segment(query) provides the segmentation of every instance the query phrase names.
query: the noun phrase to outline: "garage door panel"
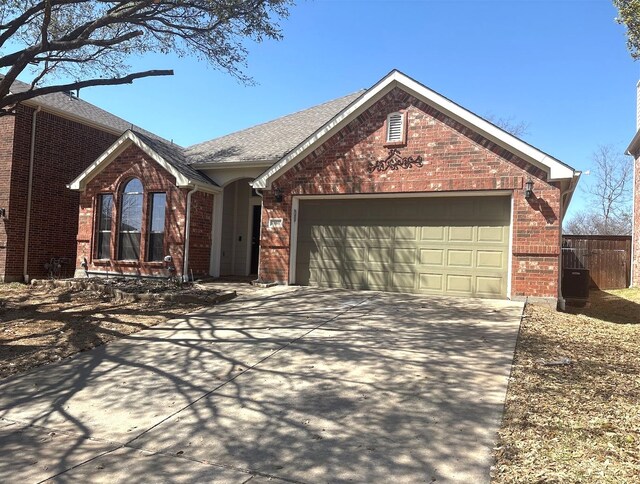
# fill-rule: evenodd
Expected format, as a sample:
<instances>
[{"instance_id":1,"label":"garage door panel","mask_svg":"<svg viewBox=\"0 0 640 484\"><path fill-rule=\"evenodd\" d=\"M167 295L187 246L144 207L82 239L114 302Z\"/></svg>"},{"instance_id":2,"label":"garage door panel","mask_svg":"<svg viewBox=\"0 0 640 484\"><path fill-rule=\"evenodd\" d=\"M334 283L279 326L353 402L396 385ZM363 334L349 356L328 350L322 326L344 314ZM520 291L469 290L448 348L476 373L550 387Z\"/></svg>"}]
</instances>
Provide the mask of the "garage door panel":
<instances>
[{"instance_id":1,"label":"garage door panel","mask_svg":"<svg viewBox=\"0 0 640 484\"><path fill-rule=\"evenodd\" d=\"M417 249L413 248L398 248L392 250L392 259L395 264L410 264L412 265L416 263Z\"/></svg>"},{"instance_id":2,"label":"garage door panel","mask_svg":"<svg viewBox=\"0 0 640 484\"><path fill-rule=\"evenodd\" d=\"M474 241L474 226L449 226L448 241L453 242L467 242L469 243Z\"/></svg>"},{"instance_id":3,"label":"garage door panel","mask_svg":"<svg viewBox=\"0 0 640 484\"><path fill-rule=\"evenodd\" d=\"M457 274L447 274L446 279L446 291L449 293L454 293L467 295L471 295L473 291L473 275Z\"/></svg>"},{"instance_id":4,"label":"garage door panel","mask_svg":"<svg viewBox=\"0 0 640 484\"><path fill-rule=\"evenodd\" d=\"M491 297L500 297L503 283L503 278L498 277L482 276L476 276L476 294L480 296Z\"/></svg>"},{"instance_id":5,"label":"garage door panel","mask_svg":"<svg viewBox=\"0 0 640 484\"><path fill-rule=\"evenodd\" d=\"M447 265L454 267L460 267L471 268L473 265L473 250L459 250L451 249L447 251Z\"/></svg>"},{"instance_id":6,"label":"garage door panel","mask_svg":"<svg viewBox=\"0 0 640 484\"><path fill-rule=\"evenodd\" d=\"M504 269L506 264L506 255L504 251L477 250L477 258L476 267L479 269Z\"/></svg>"},{"instance_id":7,"label":"garage door panel","mask_svg":"<svg viewBox=\"0 0 640 484\"><path fill-rule=\"evenodd\" d=\"M441 226L425 226L420 228L420 241L438 241L445 242L445 227Z\"/></svg>"},{"instance_id":8,"label":"garage door panel","mask_svg":"<svg viewBox=\"0 0 640 484\"><path fill-rule=\"evenodd\" d=\"M478 242L488 242L492 243L494 242L503 243L507 241L508 235L508 231L506 231L504 227L498 226L478 226Z\"/></svg>"},{"instance_id":9,"label":"garage door panel","mask_svg":"<svg viewBox=\"0 0 640 484\"><path fill-rule=\"evenodd\" d=\"M433 292L438 293L442 293L444 290L444 275L435 273L420 273L419 276L419 289L426 293Z\"/></svg>"},{"instance_id":10,"label":"garage door panel","mask_svg":"<svg viewBox=\"0 0 640 484\"><path fill-rule=\"evenodd\" d=\"M420 249L420 257L419 262L424 265L439 266L443 266L444 264L445 249L437 248L435 249Z\"/></svg>"},{"instance_id":11,"label":"garage door panel","mask_svg":"<svg viewBox=\"0 0 640 484\"><path fill-rule=\"evenodd\" d=\"M510 203L507 197L449 197L444 198L332 200L300 201L296 275L296 283L333 287L489 297L506 297L508 262L508 248Z\"/></svg>"}]
</instances>

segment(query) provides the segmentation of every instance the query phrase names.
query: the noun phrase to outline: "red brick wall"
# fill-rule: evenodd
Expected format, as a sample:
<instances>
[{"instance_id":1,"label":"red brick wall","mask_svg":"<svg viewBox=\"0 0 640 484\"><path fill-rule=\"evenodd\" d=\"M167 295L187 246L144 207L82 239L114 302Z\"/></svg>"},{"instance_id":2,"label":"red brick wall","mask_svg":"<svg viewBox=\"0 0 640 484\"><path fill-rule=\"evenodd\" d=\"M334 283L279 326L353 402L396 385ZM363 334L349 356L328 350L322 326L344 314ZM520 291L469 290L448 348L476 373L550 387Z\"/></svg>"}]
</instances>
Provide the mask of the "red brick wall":
<instances>
[{"instance_id":1,"label":"red brick wall","mask_svg":"<svg viewBox=\"0 0 640 484\"><path fill-rule=\"evenodd\" d=\"M557 297L560 225L559 220L559 188L546 182L545 173L401 90L396 88L273 183L285 194L283 203L274 203L272 191L265 192L259 276L262 280L284 282L288 281L292 195L371 193L510 190L515 191L513 241L512 296ZM387 114L397 111L406 111L409 126L406 146L399 148L402 156L423 156L423 167L367 173L368 162L387 158L385 123ZM530 176L533 180L536 200L526 201L522 192L523 184ZM283 229L269 229L266 225L269 218L284 218Z\"/></svg>"},{"instance_id":2,"label":"red brick wall","mask_svg":"<svg viewBox=\"0 0 640 484\"><path fill-rule=\"evenodd\" d=\"M640 287L640 156L635 160L634 181L634 210L633 241L634 247L633 252L634 260L632 264L633 275L632 276L633 285L636 287Z\"/></svg>"},{"instance_id":3,"label":"red brick wall","mask_svg":"<svg viewBox=\"0 0 640 484\"><path fill-rule=\"evenodd\" d=\"M167 196L164 245L166 254L172 256L172 264L176 269L176 274L182 275L184 255L184 238L187 190L175 187L175 178L133 144L107 166L104 170L89 182L86 189L80 196L79 225L77 240L78 246L76 268L82 270L81 264L86 257L89 271L95 271L148 276L167 276L171 274L164 262L144 262L147 245L146 235L147 225L143 224L140 252L140 260L135 262L123 262L117 260L118 218L118 208L114 214L111 237L111 258L107 260L95 260L95 232L97 195L101 193L110 193L114 195L114 206L119 207L123 187L132 178L140 178L144 189L143 220L148 221L148 193L153 192L165 192ZM213 195L196 192L192 195L191 232L189 268L197 276L209 275L209 256L211 244L211 223L213 204Z\"/></svg>"},{"instance_id":4,"label":"red brick wall","mask_svg":"<svg viewBox=\"0 0 640 484\"><path fill-rule=\"evenodd\" d=\"M189 266L195 276L207 276L209 273L211 248L212 242L211 236L212 232L213 195L201 192L197 192L192 195L191 206L191 220L190 233L189 256Z\"/></svg>"},{"instance_id":5,"label":"red brick wall","mask_svg":"<svg viewBox=\"0 0 640 484\"><path fill-rule=\"evenodd\" d=\"M116 140L115 135L42 111L37 114L30 228L29 233L28 275L32 278L45 277L47 272L44 266L52 257L69 257L68 275L72 275L76 246L78 194L67 189L66 186ZM5 280L21 280L23 273L28 180L33 108L20 105L14 118L15 130L9 185L0 184L0 191L8 191L10 199L7 225L7 244L4 276Z\"/></svg>"},{"instance_id":6,"label":"red brick wall","mask_svg":"<svg viewBox=\"0 0 640 484\"><path fill-rule=\"evenodd\" d=\"M0 207L6 210L6 218L0 218L0 280L4 279L6 269L7 249L7 232L9 227L11 211L9 205L10 200L9 193L9 189L11 178L11 174L13 151L15 118L11 116L0 117Z\"/></svg>"}]
</instances>

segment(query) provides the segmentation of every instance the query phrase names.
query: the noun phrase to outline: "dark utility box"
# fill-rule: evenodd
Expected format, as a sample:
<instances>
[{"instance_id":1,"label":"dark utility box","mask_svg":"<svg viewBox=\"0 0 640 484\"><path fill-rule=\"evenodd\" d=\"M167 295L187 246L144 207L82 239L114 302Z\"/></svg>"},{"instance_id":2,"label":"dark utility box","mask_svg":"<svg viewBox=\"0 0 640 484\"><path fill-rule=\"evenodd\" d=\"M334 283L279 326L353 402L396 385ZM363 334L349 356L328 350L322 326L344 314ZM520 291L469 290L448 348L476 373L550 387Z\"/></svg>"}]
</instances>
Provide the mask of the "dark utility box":
<instances>
[{"instance_id":1,"label":"dark utility box","mask_svg":"<svg viewBox=\"0 0 640 484\"><path fill-rule=\"evenodd\" d=\"M590 277L590 271L587 269L563 269L562 288L562 294L564 298L577 298L588 299L589 295Z\"/></svg>"}]
</instances>

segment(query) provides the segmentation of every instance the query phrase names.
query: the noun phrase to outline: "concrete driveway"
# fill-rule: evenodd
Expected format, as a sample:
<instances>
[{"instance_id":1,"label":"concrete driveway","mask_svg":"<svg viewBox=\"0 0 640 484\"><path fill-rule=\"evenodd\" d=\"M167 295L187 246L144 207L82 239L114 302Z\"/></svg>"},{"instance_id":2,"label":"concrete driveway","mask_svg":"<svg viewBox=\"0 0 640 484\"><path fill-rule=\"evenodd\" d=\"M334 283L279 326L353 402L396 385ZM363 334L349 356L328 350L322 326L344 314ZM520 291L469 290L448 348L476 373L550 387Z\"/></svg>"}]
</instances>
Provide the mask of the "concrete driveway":
<instances>
[{"instance_id":1,"label":"concrete driveway","mask_svg":"<svg viewBox=\"0 0 640 484\"><path fill-rule=\"evenodd\" d=\"M202 482L259 483L269 481L302 482L488 482L492 450L501 415L523 303L302 288L273 288L130 336L56 364L41 368L0 384L0 481L26 483L51 479L56 482Z\"/></svg>"}]
</instances>

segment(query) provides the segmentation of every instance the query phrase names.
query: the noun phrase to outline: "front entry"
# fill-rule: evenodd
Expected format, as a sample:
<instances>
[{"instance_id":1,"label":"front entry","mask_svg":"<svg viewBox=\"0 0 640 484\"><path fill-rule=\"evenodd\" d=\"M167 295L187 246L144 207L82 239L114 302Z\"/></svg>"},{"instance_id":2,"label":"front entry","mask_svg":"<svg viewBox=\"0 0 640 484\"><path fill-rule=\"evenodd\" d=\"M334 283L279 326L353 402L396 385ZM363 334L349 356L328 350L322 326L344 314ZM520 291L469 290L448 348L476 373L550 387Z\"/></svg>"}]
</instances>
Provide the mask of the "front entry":
<instances>
[{"instance_id":1,"label":"front entry","mask_svg":"<svg viewBox=\"0 0 640 484\"><path fill-rule=\"evenodd\" d=\"M258 271L258 266L260 246L260 235L261 213L261 205L254 205L252 213L251 246L250 261L250 275L257 275Z\"/></svg>"}]
</instances>

